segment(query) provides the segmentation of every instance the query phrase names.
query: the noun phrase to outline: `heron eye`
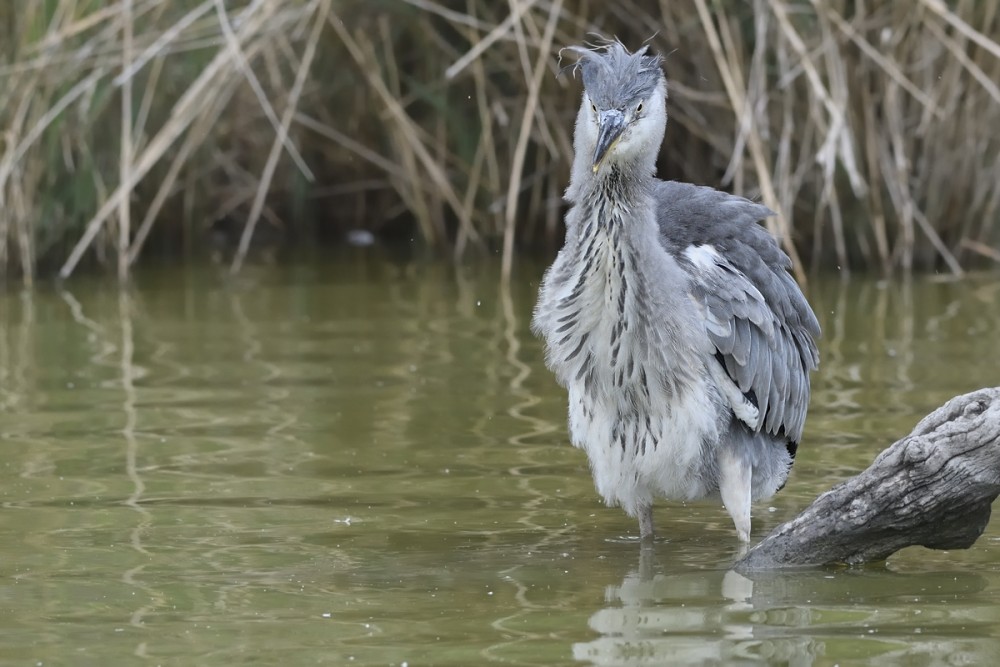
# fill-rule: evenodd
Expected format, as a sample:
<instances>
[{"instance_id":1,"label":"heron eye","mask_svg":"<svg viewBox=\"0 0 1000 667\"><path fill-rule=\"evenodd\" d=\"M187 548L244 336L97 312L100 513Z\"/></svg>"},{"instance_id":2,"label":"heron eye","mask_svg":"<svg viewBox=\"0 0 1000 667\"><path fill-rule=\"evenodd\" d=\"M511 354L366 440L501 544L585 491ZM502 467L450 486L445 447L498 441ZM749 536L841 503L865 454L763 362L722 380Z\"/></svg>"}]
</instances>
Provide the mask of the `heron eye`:
<instances>
[{"instance_id":1,"label":"heron eye","mask_svg":"<svg viewBox=\"0 0 1000 667\"><path fill-rule=\"evenodd\" d=\"M642 112L643 110L643 104L641 101L637 106L635 111L637 114Z\"/></svg>"},{"instance_id":2,"label":"heron eye","mask_svg":"<svg viewBox=\"0 0 1000 667\"><path fill-rule=\"evenodd\" d=\"M591 105L592 109L595 114L597 113L597 109L596 104L591 103L593 104Z\"/></svg>"}]
</instances>

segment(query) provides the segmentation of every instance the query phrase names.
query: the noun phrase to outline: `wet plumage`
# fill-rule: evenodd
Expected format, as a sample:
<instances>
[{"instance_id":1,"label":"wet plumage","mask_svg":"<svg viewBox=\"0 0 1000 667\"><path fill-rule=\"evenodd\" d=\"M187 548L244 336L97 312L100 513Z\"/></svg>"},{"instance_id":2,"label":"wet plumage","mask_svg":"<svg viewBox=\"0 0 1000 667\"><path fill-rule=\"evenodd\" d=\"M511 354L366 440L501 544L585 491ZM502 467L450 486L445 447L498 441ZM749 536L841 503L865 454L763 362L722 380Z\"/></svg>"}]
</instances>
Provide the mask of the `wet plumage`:
<instances>
[{"instance_id":1,"label":"wet plumage","mask_svg":"<svg viewBox=\"0 0 1000 667\"><path fill-rule=\"evenodd\" d=\"M597 489L607 502L638 518L643 537L652 536L652 503L658 496L682 501L721 496L743 541L749 540L751 501L771 496L785 483L801 436L809 400L809 372L817 367L819 323L789 272L790 260L759 221L774 214L762 205L709 188L658 180L653 176L666 122L666 85L659 58L612 43L595 50L574 47L585 90L576 125L565 245L543 279L532 329L546 340L546 363L569 393L570 441L587 452Z\"/></svg>"}]
</instances>

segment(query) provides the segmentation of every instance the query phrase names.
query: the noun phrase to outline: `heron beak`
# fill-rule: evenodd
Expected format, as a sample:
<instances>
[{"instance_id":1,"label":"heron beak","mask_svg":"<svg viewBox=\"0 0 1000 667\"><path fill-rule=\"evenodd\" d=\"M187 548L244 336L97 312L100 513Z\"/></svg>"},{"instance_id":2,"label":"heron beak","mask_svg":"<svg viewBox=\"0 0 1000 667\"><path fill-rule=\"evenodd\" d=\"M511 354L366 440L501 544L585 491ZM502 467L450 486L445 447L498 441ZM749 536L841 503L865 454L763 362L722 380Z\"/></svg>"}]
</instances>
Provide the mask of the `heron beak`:
<instances>
[{"instance_id":1,"label":"heron beak","mask_svg":"<svg viewBox=\"0 0 1000 667\"><path fill-rule=\"evenodd\" d=\"M596 173L604 159L618 141L626 126L624 114L617 109L600 111L598 118L598 137L593 162L593 172Z\"/></svg>"}]
</instances>

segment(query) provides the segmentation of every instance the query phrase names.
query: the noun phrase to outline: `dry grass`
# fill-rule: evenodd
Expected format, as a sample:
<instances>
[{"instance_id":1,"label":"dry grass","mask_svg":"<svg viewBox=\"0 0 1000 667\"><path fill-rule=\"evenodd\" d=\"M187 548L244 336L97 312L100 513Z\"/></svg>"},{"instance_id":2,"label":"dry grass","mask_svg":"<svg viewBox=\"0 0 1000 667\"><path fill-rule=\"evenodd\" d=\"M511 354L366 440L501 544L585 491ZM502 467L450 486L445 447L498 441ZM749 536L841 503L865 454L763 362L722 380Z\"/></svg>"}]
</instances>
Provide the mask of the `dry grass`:
<instances>
[{"instance_id":1,"label":"dry grass","mask_svg":"<svg viewBox=\"0 0 1000 667\"><path fill-rule=\"evenodd\" d=\"M971 0L871 3L842 0L724 2L720 0L589 2L565 0L389 0L377 3L354 0L28 0L0 7L6 47L0 57L0 276L19 270L28 283L39 264L57 266L65 278L87 256L114 266L123 278L152 238L182 237L195 245L216 219L239 221L231 268L238 270L260 226L293 228L309 217L333 229L367 228L383 235L417 236L460 257L473 248L501 251L506 274L517 249L539 241L551 246L557 237L579 84L558 74L557 49L600 32L635 46L647 38L668 57L671 120L660 170L672 177L720 186L761 199L782 215L771 221L802 272L803 265L877 268L883 272L921 268L960 272L975 261L998 261L1000 222L1000 11L995 4Z\"/></svg>"}]
</instances>

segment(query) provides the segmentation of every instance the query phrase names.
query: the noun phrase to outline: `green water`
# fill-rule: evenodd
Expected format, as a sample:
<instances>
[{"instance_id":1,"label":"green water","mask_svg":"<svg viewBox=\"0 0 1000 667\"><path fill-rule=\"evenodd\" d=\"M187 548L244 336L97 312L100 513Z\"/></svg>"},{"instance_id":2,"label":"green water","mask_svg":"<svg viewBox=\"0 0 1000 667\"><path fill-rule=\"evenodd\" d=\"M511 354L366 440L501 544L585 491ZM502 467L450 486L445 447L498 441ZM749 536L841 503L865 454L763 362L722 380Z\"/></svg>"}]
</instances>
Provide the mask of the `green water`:
<instances>
[{"instance_id":1,"label":"green water","mask_svg":"<svg viewBox=\"0 0 1000 667\"><path fill-rule=\"evenodd\" d=\"M212 267L145 269L126 293L99 279L74 279L66 287L0 292L0 663L14 665L484 665L622 665L701 664L884 665L993 664L1000 653L1000 530L994 524L969 552L905 550L883 567L762 575L749 579L727 571L738 547L729 517L715 504L660 505L656 517L663 538L652 553L640 553L631 519L598 503L583 454L566 443L564 394L543 367L541 346L527 331L541 266L521 264L509 292L498 287L496 268L406 263L361 252L286 267L252 266L234 281ZM826 332L805 436L790 483L775 499L754 509L755 540L834 483L855 473L924 415L957 393L999 384L1000 276L993 274L956 283L814 280L810 295Z\"/></svg>"}]
</instances>

